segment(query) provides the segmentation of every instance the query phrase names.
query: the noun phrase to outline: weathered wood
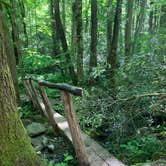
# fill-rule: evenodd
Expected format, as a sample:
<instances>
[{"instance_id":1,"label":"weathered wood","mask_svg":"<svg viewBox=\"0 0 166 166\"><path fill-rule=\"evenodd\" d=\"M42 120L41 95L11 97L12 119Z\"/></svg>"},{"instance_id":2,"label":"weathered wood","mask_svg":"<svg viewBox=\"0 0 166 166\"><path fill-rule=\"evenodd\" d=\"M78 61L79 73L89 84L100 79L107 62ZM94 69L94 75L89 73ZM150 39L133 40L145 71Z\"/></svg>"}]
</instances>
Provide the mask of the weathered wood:
<instances>
[{"instance_id":1,"label":"weathered wood","mask_svg":"<svg viewBox=\"0 0 166 166\"><path fill-rule=\"evenodd\" d=\"M32 99L32 95L27 84L27 80L23 80L23 84L26 90L26 93L30 100Z\"/></svg>"},{"instance_id":2,"label":"weathered wood","mask_svg":"<svg viewBox=\"0 0 166 166\"><path fill-rule=\"evenodd\" d=\"M50 102L44 89L42 85L41 87L39 84L39 91L43 101L45 108L46 113L47 111L48 118L50 122L50 123L52 126L55 132L58 132L58 129L56 121L54 120L54 116L52 107Z\"/></svg>"},{"instance_id":3,"label":"weathered wood","mask_svg":"<svg viewBox=\"0 0 166 166\"><path fill-rule=\"evenodd\" d=\"M43 80L32 78L31 78L32 80L43 86L45 86L49 88L56 89L69 92L70 93L77 96L81 96L83 95L83 91L82 88L74 86L68 85L70 84L62 83L53 83Z\"/></svg>"},{"instance_id":4,"label":"weathered wood","mask_svg":"<svg viewBox=\"0 0 166 166\"><path fill-rule=\"evenodd\" d=\"M69 93L64 91L63 91L62 95L62 99L63 99L65 115L66 115L70 130L72 137L73 144L75 149L76 155L78 159L80 166L88 166L90 165L88 159L88 157L86 153L85 146L83 142L81 131L77 121L76 114L74 110L73 105L72 99Z\"/></svg>"},{"instance_id":5,"label":"weathered wood","mask_svg":"<svg viewBox=\"0 0 166 166\"><path fill-rule=\"evenodd\" d=\"M89 163L90 161L90 166L125 166L122 162L117 159L105 149L94 140L87 135L82 132L82 135L83 141L85 145L86 153L88 155ZM65 135L68 139L70 141L73 143L72 138L71 131L70 133L69 125L65 118L61 115L59 113L55 112L54 115L54 119L56 122L59 129L63 135Z\"/></svg>"},{"instance_id":6,"label":"weathered wood","mask_svg":"<svg viewBox=\"0 0 166 166\"><path fill-rule=\"evenodd\" d=\"M29 79L29 84L32 94L32 99L36 105L36 107L37 107L39 112L40 112L43 117L44 115L44 113L41 106L40 102L38 98L38 96L36 92L31 79Z\"/></svg>"},{"instance_id":7,"label":"weathered wood","mask_svg":"<svg viewBox=\"0 0 166 166\"><path fill-rule=\"evenodd\" d=\"M65 112L68 122L66 120L63 116L56 112L52 109L51 104L44 89L44 87L39 84L39 91L42 98L43 103L41 102L40 104L43 111L47 113L46 117L49 118L50 123L56 131L57 133L57 131L64 135L68 140L72 142L76 151L77 156L80 163L81 163L80 166L86 166L86 164L92 166L124 166L124 164L112 155L105 149L95 141L81 131L77 122L76 115L73 108L73 103L70 94L67 92L63 92L62 96L65 108ZM29 79L26 79L25 84L24 84L27 88L28 92L33 93L31 89L30 85L28 85ZM31 97L31 101L35 98Z\"/></svg>"}]
</instances>

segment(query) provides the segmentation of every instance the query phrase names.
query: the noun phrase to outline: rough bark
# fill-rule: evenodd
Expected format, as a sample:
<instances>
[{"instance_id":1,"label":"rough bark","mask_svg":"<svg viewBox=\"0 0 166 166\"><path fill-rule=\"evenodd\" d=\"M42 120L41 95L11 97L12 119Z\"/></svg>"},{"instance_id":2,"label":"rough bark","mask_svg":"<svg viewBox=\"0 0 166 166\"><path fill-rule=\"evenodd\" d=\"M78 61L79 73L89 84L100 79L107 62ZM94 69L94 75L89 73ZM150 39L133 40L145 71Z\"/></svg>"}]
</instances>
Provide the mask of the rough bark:
<instances>
[{"instance_id":1,"label":"rough bark","mask_svg":"<svg viewBox=\"0 0 166 166\"><path fill-rule=\"evenodd\" d=\"M125 55L127 59L131 56L131 40L132 24L133 8L134 1L132 0L128 0L127 5L127 13L126 18L125 33Z\"/></svg>"},{"instance_id":2,"label":"rough bark","mask_svg":"<svg viewBox=\"0 0 166 166\"><path fill-rule=\"evenodd\" d=\"M112 84L113 88L115 83L114 80L115 73L116 67L117 54L118 44L118 39L119 35L120 23L121 14L122 6L122 0L118 0L117 2L116 11L114 19L114 23L113 36L112 40L111 55L111 77L112 83L113 85Z\"/></svg>"},{"instance_id":3,"label":"rough bark","mask_svg":"<svg viewBox=\"0 0 166 166\"><path fill-rule=\"evenodd\" d=\"M14 51L11 39L10 40L10 35L7 25L6 21L6 17L4 8L1 7L0 14L0 23L3 28L2 29L3 33L5 34L4 39L5 44L5 48L7 56L8 63L12 77L12 78L14 85L17 98L18 101L19 99L19 95L18 80L17 76L16 61L14 54Z\"/></svg>"},{"instance_id":4,"label":"rough bark","mask_svg":"<svg viewBox=\"0 0 166 166\"><path fill-rule=\"evenodd\" d=\"M74 84L77 84L77 77L75 72L74 67L72 63L71 57L69 53L67 42L64 30L60 16L59 0L55 0L54 8L55 12L56 28L57 32L59 35L61 42L63 51L64 51L67 64L68 64L69 72L72 80Z\"/></svg>"},{"instance_id":5,"label":"rough bark","mask_svg":"<svg viewBox=\"0 0 166 166\"><path fill-rule=\"evenodd\" d=\"M154 30L154 26L155 28L154 23L154 14L153 3L154 5L153 1L150 1L150 6L151 10L150 8L149 19L149 31L150 35Z\"/></svg>"},{"instance_id":6,"label":"rough bark","mask_svg":"<svg viewBox=\"0 0 166 166\"><path fill-rule=\"evenodd\" d=\"M75 16L76 18L75 17L76 25L76 42L77 58L77 75L78 81L81 81L83 78L83 38L82 23L82 0L76 0L75 5L76 5L76 9L75 13L76 12Z\"/></svg>"},{"instance_id":7,"label":"rough bark","mask_svg":"<svg viewBox=\"0 0 166 166\"><path fill-rule=\"evenodd\" d=\"M73 0L72 5L72 16L71 31L71 49L72 55L75 59L76 55L76 22L75 18L76 18L75 14L76 6L75 0Z\"/></svg>"},{"instance_id":8,"label":"rough bark","mask_svg":"<svg viewBox=\"0 0 166 166\"><path fill-rule=\"evenodd\" d=\"M137 40L139 36L141 31L142 31L144 19L145 19L145 7L147 3L147 0L143 0L141 1L140 2L140 11L137 18L136 22L136 26L135 30L134 39L132 46L132 54L134 54L136 46Z\"/></svg>"},{"instance_id":9,"label":"rough bark","mask_svg":"<svg viewBox=\"0 0 166 166\"><path fill-rule=\"evenodd\" d=\"M31 145L30 141L21 121L18 114L17 109L15 93L12 79L7 62L7 57L5 47L5 40L4 36L3 31L2 21L0 21L0 165L3 166L25 166L23 165L32 166L37 166L35 165L41 166L42 164L41 162L36 155L36 154ZM2 12L2 7L0 3L0 12Z\"/></svg>"},{"instance_id":10,"label":"rough bark","mask_svg":"<svg viewBox=\"0 0 166 166\"><path fill-rule=\"evenodd\" d=\"M13 41L14 45L15 55L19 69L22 77L23 79L25 75L24 73L23 66L22 57L22 53L20 39L19 37L18 26L16 22L16 1L14 0L10 0L11 7L11 11L9 12L11 20L12 28Z\"/></svg>"},{"instance_id":11,"label":"rough bark","mask_svg":"<svg viewBox=\"0 0 166 166\"><path fill-rule=\"evenodd\" d=\"M55 56L59 54L60 52L60 41L59 36L56 32L56 26L55 19L54 4L54 0L50 0L50 8L51 22L52 34L53 48L53 55Z\"/></svg>"},{"instance_id":12,"label":"rough bark","mask_svg":"<svg viewBox=\"0 0 166 166\"><path fill-rule=\"evenodd\" d=\"M25 47L28 47L29 40L28 37L27 29L25 19L26 18L25 11L24 1L22 0L18 0L20 11L21 16L21 20L23 28L24 37L25 37L24 41L25 45L24 43Z\"/></svg>"},{"instance_id":13,"label":"rough bark","mask_svg":"<svg viewBox=\"0 0 166 166\"><path fill-rule=\"evenodd\" d=\"M112 23L113 23L112 19L113 15L112 17L113 13L112 8L112 0L108 0L108 4L107 19L107 63L110 64L111 64L111 52L112 38Z\"/></svg>"},{"instance_id":14,"label":"rough bark","mask_svg":"<svg viewBox=\"0 0 166 166\"><path fill-rule=\"evenodd\" d=\"M90 66L90 70L91 72L92 68L97 66L97 22L98 24L97 15L97 0L91 0L91 37L90 52L90 61L89 68Z\"/></svg>"},{"instance_id":15,"label":"rough bark","mask_svg":"<svg viewBox=\"0 0 166 166\"><path fill-rule=\"evenodd\" d=\"M160 25L159 29L160 37L160 53L163 55L165 55L166 49L166 45L165 41L166 37L165 38L166 31L165 26L166 28L166 5L165 4L161 6L161 10Z\"/></svg>"}]
</instances>

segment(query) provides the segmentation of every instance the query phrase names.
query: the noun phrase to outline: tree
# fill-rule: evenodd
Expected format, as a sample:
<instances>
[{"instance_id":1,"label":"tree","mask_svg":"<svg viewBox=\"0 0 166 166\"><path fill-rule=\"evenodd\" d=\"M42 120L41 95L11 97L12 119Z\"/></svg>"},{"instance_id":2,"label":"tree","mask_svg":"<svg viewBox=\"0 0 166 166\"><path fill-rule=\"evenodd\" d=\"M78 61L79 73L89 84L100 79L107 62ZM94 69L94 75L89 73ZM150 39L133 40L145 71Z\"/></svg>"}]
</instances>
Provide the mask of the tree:
<instances>
[{"instance_id":1,"label":"tree","mask_svg":"<svg viewBox=\"0 0 166 166\"><path fill-rule=\"evenodd\" d=\"M41 163L31 145L30 141L21 121L17 110L16 99L15 92L12 79L8 65L7 60L7 56L5 46L6 41L4 32L4 28L3 23L1 18L0 23L0 165L3 166L12 166L10 165L19 166L27 165L34 166L42 166L42 163ZM4 11L1 3L0 5L0 15L2 19L2 16Z\"/></svg>"},{"instance_id":2,"label":"tree","mask_svg":"<svg viewBox=\"0 0 166 166\"><path fill-rule=\"evenodd\" d=\"M77 73L78 81L81 81L83 78L83 35L82 20L82 0L76 0L75 3L76 10L75 11L76 13L75 14L76 30L76 43L77 59Z\"/></svg>"},{"instance_id":3,"label":"tree","mask_svg":"<svg viewBox=\"0 0 166 166\"><path fill-rule=\"evenodd\" d=\"M112 22L113 24L112 17L113 13L112 9L113 11L112 6L112 0L108 0L107 4L108 3L107 19L107 60L108 64L111 64L111 52L112 38Z\"/></svg>"},{"instance_id":4,"label":"tree","mask_svg":"<svg viewBox=\"0 0 166 166\"><path fill-rule=\"evenodd\" d=\"M132 0L128 0L127 5L127 11L126 18L125 33L125 55L127 59L131 56L131 40L132 24L133 8L134 1Z\"/></svg>"},{"instance_id":5,"label":"tree","mask_svg":"<svg viewBox=\"0 0 166 166\"><path fill-rule=\"evenodd\" d=\"M53 55L55 56L59 54L60 52L60 41L58 33L56 31L55 15L54 8L54 0L50 0L50 8L51 22L52 35L53 47Z\"/></svg>"},{"instance_id":6,"label":"tree","mask_svg":"<svg viewBox=\"0 0 166 166\"><path fill-rule=\"evenodd\" d=\"M61 41L62 48L65 54L67 65L68 63L68 67L71 78L74 84L77 84L77 76L75 72L74 67L72 63L71 57L69 52L66 38L63 25L62 26L62 22L60 16L59 0L55 0L54 9L55 13L56 29L56 30L59 35L59 37Z\"/></svg>"},{"instance_id":7,"label":"tree","mask_svg":"<svg viewBox=\"0 0 166 166\"><path fill-rule=\"evenodd\" d=\"M97 26L98 22L97 17L97 0L91 0L91 37L90 52L90 61L89 68L90 66L90 71L94 68L92 67L96 67L97 65Z\"/></svg>"},{"instance_id":8,"label":"tree","mask_svg":"<svg viewBox=\"0 0 166 166\"><path fill-rule=\"evenodd\" d=\"M28 42L29 42L27 30L25 19L26 18L25 14L25 10L24 1L22 0L18 0L20 12L21 14L21 20L23 28L24 38L25 38L24 41L25 44L23 45L26 47L28 47Z\"/></svg>"},{"instance_id":9,"label":"tree","mask_svg":"<svg viewBox=\"0 0 166 166\"><path fill-rule=\"evenodd\" d=\"M11 10L9 10L10 19L11 19L12 28L13 44L14 42L13 46L14 44L15 55L19 68L22 78L26 77L25 76L23 68L22 57L22 53L20 40L19 36L18 25L16 21L16 1L14 0L10 0L11 8Z\"/></svg>"},{"instance_id":10,"label":"tree","mask_svg":"<svg viewBox=\"0 0 166 166\"><path fill-rule=\"evenodd\" d=\"M116 66L117 55L118 43L119 32L120 26L120 22L122 7L122 0L117 0L117 4L116 9L114 20L113 38L112 39L111 54L111 71L110 73L111 75L112 86L114 89L115 85L115 79L114 81Z\"/></svg>"},{"instance_id":11,"label":"tree","mask_svg":"<svg viewBox=\"0 0 166 166\"><path fill-rule=\"evenodd\" d=\"M19 101L19 95L18 80L17 76L16 61L14 54L14 50L12 42L10 38L10 34L7 26L6 19L6 14L4 8L1 7L0 16L1 25L3 28L2 30L5 35L4 37L5 47L6 52L7 56L7 59L10 70L12 77L17 98Z\"/></svg>"},{"instance_id":12,"label":"tree","mask_svg":"<svg viewBox=\"0 0 166 166\"><path fill-rule=\"evenodd\" d=\"M144 0L140 1L140 11L137 17L135 31L134 36L134 40L132 44L132 54L134 54L135 50L135 45L136 47L137 40L139 36L141 31L142 31L144 19L145 19L145 7L147 3L147 0Z\"/></svg>"}]
</instances>

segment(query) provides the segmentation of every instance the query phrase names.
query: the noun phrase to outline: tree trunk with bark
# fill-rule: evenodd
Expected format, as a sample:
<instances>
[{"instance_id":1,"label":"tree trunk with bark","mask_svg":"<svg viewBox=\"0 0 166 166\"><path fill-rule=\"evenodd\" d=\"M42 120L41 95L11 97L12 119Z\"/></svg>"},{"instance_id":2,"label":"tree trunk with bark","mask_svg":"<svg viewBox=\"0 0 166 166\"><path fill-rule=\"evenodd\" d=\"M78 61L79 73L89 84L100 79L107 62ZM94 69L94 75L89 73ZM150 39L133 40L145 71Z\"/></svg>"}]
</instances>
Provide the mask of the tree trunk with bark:
<instances>
[{"instance_id":1,"label":"tree trunk with bark","mask_svg":"<svg viewBox=\"0 0 166 166\"><path fill-rule=\"evenodd\" d=\"M24 78L25 76L23 67L22 56L21 44L20 42L19 33L18 26L16 22L16 1L14 0L10 0L11 8L10 12L9 12L11 20L12 28L12 32L13 40L14 44L13 44L14 46L16 61L18 65L20 73L21 73L21 77Z\"/></svg>"},{"instance_id":2,"label":"tree trunk with bark","mask_svg":"<svg viewBox=\"0 0 166 166\"><path fill-rule=\"evenodd\" d=\"M61 41L63 52L64 50L66 61L68 65L69 72L72 80L74 84L77 84L77 76L75 72L74 67L72 63L71 57L69 52L66 38L64 30L60 16L59 0L55 0L54 8L55 12L56 29L56 30L59 35Z\"/></svg>"},{"instance_id":3,"label":"tree trunk with bark","mask_svg":"<svg viewBox=\"0 0 166 166\"><path fill-rule=\"evenodd\" d=\"M140 2L140 11L137 17L135 30L134 39L132 46L132 54L136 53L135 52L136 45L138 37L139 37L140 33L142 30L145 17L145 9L147 2L147 0L143 0L141 1Z\"/></svg>"},{"instance_id":4,"label":"tree trunk with bark","mask_svg":"<svg viewBox=\"0 0 166 166\"><path fill-rule=\"evenodd\" d=\"M126 18L125 33L125 54L127 60L131 55L131 40L132 24L133 8L134 1L132 0L128 0L127 5L127 13Z\"/></svg>"},{"instance_id":5,"label":"tree trunk with bark","mask_svg":"<svg viewBox=\"0 0 166 166\"><path fill-rule=\"evenodd\" d=\"M118 41L120 26L121 13L122 9L122 0L118 0L117 3L115 15L114 22L113 36L112 40L111 53L111 69L110 73L112 82L112 87L115 87L115 79L114 81L116 67L117 53L118 45Z\"/></svg>"},{"instance_id":6,"label":"tree trunk with bark","mask_svg":"<svg viewBox=\"0 0 166 166\"><path fill-rule=\"evenodd\" d=\"M54 57L55 56L59 54L60 54L60 41L59 36L56 31L55 15L54 6L54 0L50 0L50 8L51 22L52 33L52 37L53 45L52 44L53 50L52 48L53 52Z\"/></svg>"},{"instance_id":7,"label":"tree trunk with bark","mask_svg":"<svg viewBox=\"0 0 166 166\"><path fill-rule=\"evenodd\" d=\"M24 38L25 38L24 41L25 44L23 45L26 47L28 47L29 40L28 37L27 28L25 20L26 19L25 10L24 1L22 0L18 0L20 10L21 16L21 20L23 28Z\"/></svg>"},{"instance_id":8,"label":"tree trunk with bark","mask_svg":"<svg viewBox=\"0 0 166 166\"><path fill-rule=\"evenodd\" d=\"M76 42L77 58L77 75L78 81L82 81L83 77L83 36L82 21L82 0L76 0L75 5L76 5L76 9L75 13L76 12L75 16L76 26Z\"/></svg>"},{"instance_id":9,"label":"tree trunk with bark","mask_svg":"<svg viewBox=\"0 0 166 166\"><path fill-rule=\"evenodd\" d=\"M6 50L5 47L6 40L5 38L6 34L4 34L4 27L1 19L0 21L0 165L3 166L22 166L27 165L34 166L39 165L37 166L42 166L42 164L32 147L30 141L26 132L20 119L19 113L17 111L16 99L15 92L12 79L8 65L7 60ZM2 11L2 6L0 3L0 12L1 16L2 16L3 9Z\"/></svg>"},{"instance_id":10,"label":"tree trunk with bark","mask_svg":"<svg viewBox=\"0 0 166 166\"><path fill-rule=\"evenodd\" d=\"M112 38L112 27L113 19L112 21L113 13L112 0L108 0L108 4L107 19L107 63L110 64L111 64L111 52Z\"/></svg>"},{"instance_id":11,"label":"tree trunk with bark","mask_svg":"<svg viewBox=\"0 0 166 166\"><path fill-rule=\"evenodd\" d=\"M2 30L5 35L4 37L5 47L6 52L7 56L7 59L10 70L12 77L17 98L18 102L19 100L19 95L18 80L17 76L16 61L14 54L14 50L12 42L10 38L10 34L7 26L6 20L6 16L5 12L4 7L1 6L0 15L0 23L3 28Z\"/></svg>"},{"instance_id":12,"label":"tree trunk with bark","mask_svg":"<svg viewBox=\"0 0 166 166\"><path fill-rule=\"evenodd\" d=\"M94 66L95 68L97 65L97 26L98 22L97 15L97 0L91 0L91 37L90 52L90 65L89 63L90 70L89 68L90 72L91 72Z\"/></svg>"}]
</instances>

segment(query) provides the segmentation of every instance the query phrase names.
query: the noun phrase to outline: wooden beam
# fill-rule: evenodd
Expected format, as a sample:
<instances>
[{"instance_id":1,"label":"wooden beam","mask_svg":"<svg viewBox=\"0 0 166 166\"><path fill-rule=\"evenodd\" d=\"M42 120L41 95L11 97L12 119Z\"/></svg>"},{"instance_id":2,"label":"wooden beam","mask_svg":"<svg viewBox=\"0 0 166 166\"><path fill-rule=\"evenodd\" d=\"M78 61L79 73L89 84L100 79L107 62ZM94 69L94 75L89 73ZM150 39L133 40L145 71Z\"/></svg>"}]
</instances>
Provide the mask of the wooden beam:
<instances>
[{"instance_id":1,"label":"wooden beam","mask_svg":"<svg viewBox=\"0 0 166 166\"><path fill-rule=\"evenodd\" d=\"M45 111L47 112L48 118L50 122L50 124L51 124L53 128L56 133L60 131L59 130L56 122L54 119L54 115L52 107L50 102L44 89L43 86L39 85L39 91L42 98L43 102L45 106Z\"/></svg>"},{"instance_id":2,"label":"wooden beam","mask_svg":"<svg viewBox=\"0 0 166 166\"><path fill-rule=\"evenodd\" d=\"M88 156L87 156L84 143L82 137L81 131L77 121L76 114L73 107L73 103L72 98L68 92L63 91L62 96L63 101L64 105L64 109L65 113L69 126L72 138L73 143L77 158L78 158L79 164L81 166L89 166L90 164L88 160Z\"/></svg>"},{"instance_id":3,"label":"wooden beam","mask_svg":"<svg viewBox=\"0 0 166 166\"><path fill-rule=\"evenodd\" d=\"M62 83L52 83L44 80L33 78L31 78L32 80L43 86L45 86L49 88L56 89L69 92L70 93L77 96L81 96L83 95L83 91L82 88L74 86L68 85L70 84Z\"/></svg>"},{"instance_id":4,"label":"wooden beam","mask_svg":"<svg viewBox=\"0 0 166 166\"><path fill-rule=\"evenodd\" d=\"M38 98L38 96L34 87L31 79L29 79L29 86L31 90L32 96L32 100L35 104L38 109L38 111L42 114L40 115L45 116L40 104L40 102Z\"/></svg>"}]
</instances>

